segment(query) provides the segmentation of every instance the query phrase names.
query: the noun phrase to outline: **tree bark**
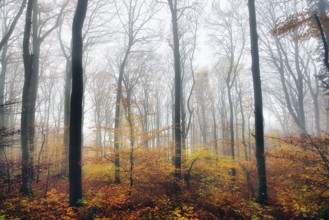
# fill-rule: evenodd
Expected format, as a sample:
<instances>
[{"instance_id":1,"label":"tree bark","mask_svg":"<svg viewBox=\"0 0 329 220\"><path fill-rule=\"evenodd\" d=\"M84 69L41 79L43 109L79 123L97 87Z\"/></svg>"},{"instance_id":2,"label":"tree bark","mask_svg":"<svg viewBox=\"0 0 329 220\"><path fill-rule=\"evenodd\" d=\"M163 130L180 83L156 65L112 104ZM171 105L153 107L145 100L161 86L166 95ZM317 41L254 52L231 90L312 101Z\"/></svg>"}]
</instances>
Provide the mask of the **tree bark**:
<instances>
[{"instance_id":1,"label":"tree bark","mask_svg":"<svg viewBox=\"0 0 329 220\"><path fill-rule=\"evenodd\" d=\"M24 80L22 100L21 126L21 135L22 157L22 182L20 190L23 193L28 195L32 193L31 182L31 170L32 166L30 154L29 137L29 128L28 119L30 115L30 95L29 95L31 87L31 83L33 71L33 54L30 53L30 39L32 27L32 12L34 0L29 0L27 5L25 25L23 41L23 50L24 72Z\"/></svg>"},{"instance_id":2,"label":"tree bark","mask_svg":"<svg viewBox=\"0 0 329 220\"><path fill-rule=\"evenodd\" d=\"M175 181L174 184L174 191L177 192L181 191L180 183L182 179L181 170L181 158L182 146L181 117L181 73L179 43L178 25L177 8L177 0L168 0L169 5L172 19L173 43L174 47L173 48L174 59L175 81L175 100L174 115L175 113L174 122L175 151L174 158L174 167L175 165L174 176Z\"/></svg>"},{"instance_id":3,"label":"tree bark","mask_svg":"<svg viewBox=\"0 0 329 220\"><path fill-rule=\"evenodd\" d=\"M234 126L234 118L233 105L231 92L231 88L232 88L229 84L230 82L226 80L228 96L229 105L230 119L230 143L231 157L234 162L235 158L235 143ZM231 170L231 175L234 176L236 175L236 170L237 169L233 168ZM233 82L232 83L233 85Z\"/></svg>"},{"instance_id":4,"label":"tree bark","mask_svg":"<svg viewBox=\"0 0 329 220\"><path fill-rule=\"evenodd\" d=\"M1 61L0 59L1 66L0 85L0 107L1 105L0 112L0 128L6 127L5 126L5 108L6 110L5 103L5 86L6 74L7 70L8 62L9 57L7 53L8 51L8 45L5 45L3 48L1 55Z\"/></svg>"},{"instance_id":5,"label":"tree bark","mask_svg":"<svg viewBox=\"0 0 329 220\"><path fill-rule=\"evenodd\" d=\"M264 131L263 112L262 93L260 72L259 61L258 37L257 30L256 13L254 0L248 0L249 17L250 29L251 47L252 65L252 71L254 92L255 124L255 130L256 152L257 169L258 181L258 197L257 199L258 203L262 204L266 203L267 199L266 169L265 165L264 144Z\"/></svg>"},{"instance_id":6,"label":"tree bark","mask_svg":"<svg viewBox=\"0 0 329 220\"><path fill-rule=\"evenodd\" d=\"M29 143L31 154L31 160L32 164L34 163L35 141L35 113L37 96L39 80L39 74L40 48L41 42L38 36L38 0L34 0L32 12L32 34L33 62L33 67L31 79L31 84L29 94L29 109L29 115L28 119L29 129ZM34 172L32 172L32 178L34 178Z\"/></svg>"},{"instance_id":7,"label":"tree bark","mask_svg":"<svg viewBox=\"0 0 329 220\"><path fill-rule=\"evenodd\" d=\"M71 65L72 67L71 58L67 56L66 61L66 75L65 79L64 100L64 143L63 158L62 171L62 175L67 176L68 174L69 154L69 150L70 130L70 108L71 108L70 104L71 100L72 80L72 74Z\"/></svg>"},{"instance_id":8,"label":"tree bark","mask_svg":"<svg viewBox=\"0 0 329 220\"><path fill-rule=\"evenodd\" d=\"M246 145L245 132L245 115L243 105L242 98L242 94L241 87L238 92L237 90L238 95L239 103L241 114L241 124L242 122L241 127L242 143L244 150L244 156L246 161L248 161L247 144Z\"/></svg>"},{"instance_id":9,"label":"tree bark","mask_svg":"<svg viewBox=\"0 0 329 220\"><path fill-rule=\"evenodd\" d=\"M81 157L82 145L81 147L82 139L83 96L83 63L82 65L83 48L82 31L83 25L86 15L87 10L88 0L79 0L77 4L76 10L73 21L72 30L72 87L71 102L70 123L69 160L69 202L71 206L78 206L82 204L78 202L82 199L82 162Z\"/></svg>"},{"instance_id":10,"label":"tree bark","mask_svg":"<svg viewBox=\"0 0 329 220\"><path fill-rule=\"evenodd\" d=\"M130 38L128 43L128 47L126 51L125 55L120 65L119 76L117 84L117 93L115 105L115 120L114 127L115 125L114 134L114 146L115 156L114 160L115 170L115 183L118 184L121 182L120 175L120 156L119 152L120 146L119 141L120 131L119 133L120 123L121 102L122 96L122 91L123 77L125 68L131 48L133 44L133 40L134 39Z\"/></svg>"},{"instance_id":11,"label":"tree bark","mask_svg":"<svg viewBox=\"0 0 329 220\"><path fill-rule=\"evenodd\" d=\"M72 71L71 67L72 65L71 58L71 54L67 52L66 51L63 40L62 39L62 29L63 21L62 19L59 28L59 35L58 33L60 46L66 61L65 72L65 77L64 98L64 136L63 141L64 147L62 155L63 158L62 161L61 175L66 176L68 176L69 170L69 141L70 119L70 104L71 100L72 80Z\"/></svg>"},{"instance_id":12,"label":"tree bark","mask_svg":"<svg viewBox=\"0 0 329 220\"><path fill-rule=\"evenodd\" d=\"M1 66L0 85L0 129L6 129L5 120L6 122L6 117L9 117L6 114L6 109L7 109L5 101L5 84L7 68L8 61L9 57L7 54L8 49L8 45L6 44L3 48L1 55L1 61L0 59ZM5 156L5 146L2 146L0 143L0 162L4 164L7 162L5 160L4 162ZM6 174L5 169L0 169L0 177L5 176Z\"/></svg>"}]
</instances>

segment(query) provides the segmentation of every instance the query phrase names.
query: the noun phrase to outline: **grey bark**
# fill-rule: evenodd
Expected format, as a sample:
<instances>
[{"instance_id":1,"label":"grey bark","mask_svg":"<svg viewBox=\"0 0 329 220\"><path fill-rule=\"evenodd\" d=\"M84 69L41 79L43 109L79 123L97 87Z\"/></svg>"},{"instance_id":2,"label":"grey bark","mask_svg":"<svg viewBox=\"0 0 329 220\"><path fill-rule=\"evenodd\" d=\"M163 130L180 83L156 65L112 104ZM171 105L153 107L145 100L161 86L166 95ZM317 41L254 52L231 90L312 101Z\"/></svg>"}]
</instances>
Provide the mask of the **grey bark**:
<instances>
[{"instance_id":1,"label":"grey bark","mask_svg":"<svg viewBox=\"0 0 329 220\"><path fill-rule=\"evenodd\" d=\"M177 5L177 0L168 0L168 2L171 14L172 23L173 51L174 59L175 81L174 79L175 85L175 94L174 127L175 146L174 163L175 168L174 173L175 182L174 183L174 191L178 193L181 189L180 183L182 179L181 166L182 141L181 122L181 65L180 61L179 40L178 26Z\"/></svg>"},{"instance_id":2,"label":"grey bark","mask_svg":"<svg viewBox=\"0 0 329 220\"><path fill-rule=\"evenodd\" d=\"M81 156L82 146L82 128L83 106L83 66L82 61L83 53L83 49L82 30L84 21L86 16L88 4L88 0L78 0L76 10L73 21L72 30L72 85L71 102L70 123L69 160L69 202L71 206L78 206L82 204L78 202L82 199L82 160Z\"/></svg>"},{"instance_id":3,"label":"grey bark","mask_svg":"<svg viewBox=\"0 0 329 220\"><path fill-rule=\"evenodd\" d=\"M121 182L120 175L120 156L119 152L120 146L119 142L120 140L120 134L119 130L120 128L120 115L121 107L122 91L123 77L125 69L125 66L127 62L133 42L132 35L130 39L130 36L129 39L128 46L123 59L120 65L118 82L117 83L117 93L115 105L115 109L114 136L114 145L115 157L114 161L115 169L115 183L119 184Z\"/></svg>"},{"instance_id":4,"label":"grey bark","mask_svg":"<svg viewBox=\"0 0 329 220\"><path fill-rule=\"evenodd\" d=\"M32 12L33 8L34 0L29 0L26 12L25 25L23 41L23 49L24 71L24 80L22 100L21 126L21 135L22 157L22 181L20 191L27 195L32 193L31 182L31 173L32 163L30 154L29 137L29 129L30 129L29 125L28 120L30 116L30 95L31 83L33 71L33 54L30 53L30 38L32 26Z\"/></svg>"},{"instance_id":5,"label":"grey bark","mask_svg":"<svg viewBox=\"0 0 329 220\"><path fill-rule=\"evenodd\" d=\"M250 31L251 49L252 65L252 70L254 93L254 99L255 121L255 131L256 151L256 155L258 183L258 193L257 202L264 205L267 201L267 191L266 174L265 157L264 134L263 109L262 92L260 71L259 60L258 37L257 30L256 9L254 0L248 0L249 17Z\"/></svg>"}]
</instances>

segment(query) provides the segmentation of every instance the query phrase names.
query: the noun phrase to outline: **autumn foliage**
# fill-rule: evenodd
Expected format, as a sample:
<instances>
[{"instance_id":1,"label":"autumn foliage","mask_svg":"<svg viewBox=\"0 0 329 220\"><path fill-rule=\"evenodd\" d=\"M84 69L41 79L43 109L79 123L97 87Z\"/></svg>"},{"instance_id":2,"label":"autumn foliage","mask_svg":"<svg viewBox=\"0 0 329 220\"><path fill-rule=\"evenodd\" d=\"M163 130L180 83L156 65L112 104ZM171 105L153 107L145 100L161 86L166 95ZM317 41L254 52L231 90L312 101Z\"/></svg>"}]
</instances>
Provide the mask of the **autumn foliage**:
<instances>
[{"instance_id":1,"label":"autumn foliage","mask_svg":"<svg viewBox=\"0 0 329 220\"><path fill-rule=\"evenodd\" d=\"M114 167L111 155L103 156L90 156L83 165L83 174L84 198L81 202L83 206L78 208L73 208L68 205L67 179L58 175L48 175L48 169L52 169L54 164L48 166L41 173L42 181L33 184L34 194L30 197L25 197L19 194L19 181L12 177L12 188L8 194L7 181L1 181L0 219L127 219L295 219L328 218L329 160L329 137L323 137L307 137L267 138L268 151L267 156L268 185L269 189L269 201L267 205L261 206L254 200L257 187L256 178L255 161L243 161L239 159L233 161L228 157L222 156L218 157L214 154L206 150L200 150L189 155L184 161L183 171L184 181L183 192L179 195L174 195L172 191L173 171L171 148L150 149L140 148L135 152L136 164L134 171L134 184L131 190L129 186L129 170L124 168L129 166L128 152L122 149L122 184L114 184ZM230 174L231 168L236 168L237 174L234 178ZM45 188L48 180L48 189Z\"/></svg>"}]
</instances>

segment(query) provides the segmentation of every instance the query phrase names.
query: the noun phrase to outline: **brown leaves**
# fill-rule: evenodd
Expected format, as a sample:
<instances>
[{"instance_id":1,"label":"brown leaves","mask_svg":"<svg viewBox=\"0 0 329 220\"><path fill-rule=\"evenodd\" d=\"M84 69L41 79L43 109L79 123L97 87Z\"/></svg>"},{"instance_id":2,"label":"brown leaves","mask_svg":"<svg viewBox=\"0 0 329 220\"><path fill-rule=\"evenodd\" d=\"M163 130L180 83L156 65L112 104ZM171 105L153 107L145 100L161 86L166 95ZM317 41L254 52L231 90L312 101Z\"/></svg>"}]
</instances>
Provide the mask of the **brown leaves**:
<instances>
[{"instance_id":1,"label":"brown leaves","mask_svg":"<svg viewBox=\"0 0 329 220\"><path fill-rule=\"evenodd\" d=\"M274 36L280 37L294 32L294 36L293 40L305 40L309 39L313 37L318 37L320 34L316 20L314 16L316 12L311 9L306 9L298 13L290 15L287 17L282 17L276 22L276 26L269 32ZM328 27L328 17L325 15L319 15L323 27ZM328 31L328 29L324 31Z\"/></svg>"}]
</instances>

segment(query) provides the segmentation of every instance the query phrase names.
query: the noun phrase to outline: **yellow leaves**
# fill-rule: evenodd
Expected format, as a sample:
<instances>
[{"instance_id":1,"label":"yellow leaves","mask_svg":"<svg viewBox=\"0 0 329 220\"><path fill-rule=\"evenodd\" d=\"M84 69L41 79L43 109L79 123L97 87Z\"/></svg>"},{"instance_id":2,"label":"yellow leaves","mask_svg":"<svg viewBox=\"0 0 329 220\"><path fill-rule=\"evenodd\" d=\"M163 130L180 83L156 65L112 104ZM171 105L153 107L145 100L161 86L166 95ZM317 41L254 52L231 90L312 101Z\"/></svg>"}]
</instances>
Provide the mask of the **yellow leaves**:
<instances>
[{"instance_id":1,"label":"yellow leaves","mask_svg":"<svg viewBox=\"0 0 329 220\"><path fill-rule=\"evenodd\" d=\"M174 209L170 215L169 215L167 219L182 220L197 220L199 219L197 215L194 210L194 207L187 205L184 204L182 207L178 207Z\"/></svg>"},{"instance_id":2,"label":"yellow leaves","mask_svg":"<svg viewBox=\"0 0 329 220\"><path fill-rule=\"evenodd\" d=\"M321 203L319 198L323 196L324 189L328 186L328 178L323 174L328 172L323 165L322 159L318 152L325 152L327 144L325 137L307 137L303 138L299 137L290 137L286 139L282 139L282 147L271 151L268 155L268 167L269 185L273 190L273 199L278 207L280 207L285 216L292 216L295 218L315 218L319 209Z\"/></svg>"},{"instance_id":3,"label":"yellow leaves","mask_svg":"<svg viewBox=\"0 0 329 220\"><path fill-rule=\"evenodd\" d=\"M32 197L28 197L7 199L6 202L1 204L8 214L9 219L19 218L41 220L43 219L48 220L56 220L58 219L69 220L78 219L78 213L70 207L68 205L68 196L62 193L58 193L55 189L51 189L47 194L47 197L43 198Z\"/></svg>"},{"instance_id":4,"label":"yellow leaves","mask_svg":"<svg viewBox=\"0 0 329 220\"><path fill-rule=\"evenodd\" d=\"M80 208L72 208L68 206L68 196L53 189L48 192L45 198L37 197L18 197L0 201L0 216L11 219L15 218L42 219L80 219L92 213L96 219L102 220L115 219L166 219L171 220L178 219L182 220L189 219L289 219L310 218L315 218L317 212L322 204L318 197L328 202L324 196L329 196L329 191L323 191L328 184L328 179L321 158L311 146L319 144L321 152L328 152L329 139L299 140L297 138L281 143L276 140L275 147L267 155L268 187L269 185L270 205L263 207L253 201L257 187L256 168L255 161L245 161L233 160L228 156L218 156L205 150L192 153L188 158L184 156L182 172L184 178L183 191L181 195L173 195L171 190L173 179L173 167L169 152L170 146L166 148L151 149L137 148L134 153L133 186L132 190L128 194L129 184L129 156L129 148L124 149L120 152L122 156L122 183L118 185L110 184L113 177L113 163L107 158L94 158L83 164L84 178L84 198L89 202ZM236 168L237 175L232 178L230 170Z\"/></svg>"}]
</instances>

